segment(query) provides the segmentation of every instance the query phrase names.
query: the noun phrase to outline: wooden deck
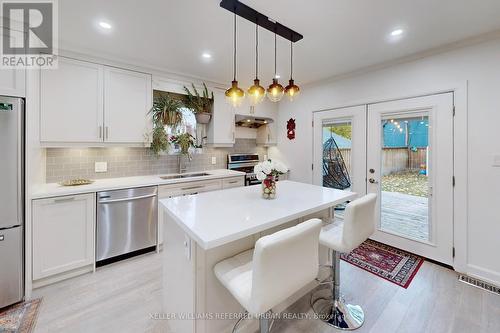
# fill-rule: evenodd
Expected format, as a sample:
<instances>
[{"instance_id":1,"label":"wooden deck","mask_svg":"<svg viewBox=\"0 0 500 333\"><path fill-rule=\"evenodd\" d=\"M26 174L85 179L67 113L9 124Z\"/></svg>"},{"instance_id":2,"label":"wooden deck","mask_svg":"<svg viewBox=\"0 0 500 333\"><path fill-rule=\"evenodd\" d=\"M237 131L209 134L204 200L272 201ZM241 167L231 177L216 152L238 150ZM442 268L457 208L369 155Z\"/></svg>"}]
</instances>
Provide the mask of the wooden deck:
<instances>
[{"instance_id":1,"label":"wooden deck","mask_svg":"<svg viewBox=\"0 0 500 333\"><path fill-rule=\"evenodd\" d=\"M403 235L409 238L426 241L429 240L428 204L428 198L410 195L394 192L388 192L382 191L382 218L381 225L382 229L389 232ZM344 211L337 211L336 209L335 214L336 218L343 219Z\"/></svg>"},{"instance_id":2,"label":"wooden deck","mask_svg":"<svg viewBox=\"0 0 500 333\"><path fill-rule=\"evenodd\" d=\"M383 191L382 195L381 228L386 231L392 232L406 236L410 238L427 241L429 237L428 202L428 198L393 192L387 192Z\"/></svg>"}]
</instances>

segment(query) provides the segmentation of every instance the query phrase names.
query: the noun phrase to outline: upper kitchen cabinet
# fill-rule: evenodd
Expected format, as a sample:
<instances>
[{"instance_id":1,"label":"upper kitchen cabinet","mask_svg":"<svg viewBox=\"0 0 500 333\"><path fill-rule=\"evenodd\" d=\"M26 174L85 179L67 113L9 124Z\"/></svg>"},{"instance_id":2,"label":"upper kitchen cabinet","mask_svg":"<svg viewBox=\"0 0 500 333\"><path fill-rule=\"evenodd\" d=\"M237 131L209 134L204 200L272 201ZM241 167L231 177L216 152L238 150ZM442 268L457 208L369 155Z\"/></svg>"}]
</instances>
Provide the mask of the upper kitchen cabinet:
<instances>
[{"instance_id":1,"label":"upper kitchen cabinet","mask_svg":"<svg viewBox=\"0 0 500 333\"><path fill-rule=\"evenodd\" d=\"M18 97L25 97L25 69L20 68L18 69L0 69L0 95ZM21 32L13 31L9 31L11 35L11 38L15 39L17 38L22 39L23 34ZM2 34L4 39L6 34Z\"/></svg>"},{"instance_id":2,"label":"upper kitchen cabinet","mask_svg":"<svg viewBox=\"0 0 500 333\"><path fill-rule=\"evenodd\" d=\"M104 122L105 126L104 131L105 141L109 143L136 143L144 142L144 137L145 133L149 133L151 129L151 122L148 113L152 105L152 96L151 75L147 74L114 68L109 67L105 67L104 72Z\"/></svg>"},{"instance_id":3,"label":"upper kitchen cabinet","mask_svg":"<svg viewBox=\"0 0 500 333\"><path fill-rule=\"evenodd\" d=\"M208 126L207 137L207 143L217 147L222 147L233 146L235 142L235 112L231 105L225 101L224 91L220 89L214 89L214 102L212 118Z\"/></svg>"},{"instance_id":4,"label":"upper kitchen cabinet","mask_svg":"<svg viewBox=\"0 0 500 333\"><path fill-rule=\"evenodd\" d=\"M111 67L93 63L59 57L59 69L41 71L40 92L40 141L45 146L66 146L74 144L81 146L100 146L110 144L130 145L135 146L144 144L146 135L150 130L150 121L147 115L152 103L151 75Z\"/></svg>"},{"instance_id":5,"label":"upper kitchen cabinet","mask_svg":"<svg viewBox=\"0 0 500 333\"><path fill-rule=\"evenodd\" d=\"M58 70L40 70L40 142L49 144L54 143L98 143L103 142L103 66L96 64L59 57Z\"/></svg>"}]
</instances>

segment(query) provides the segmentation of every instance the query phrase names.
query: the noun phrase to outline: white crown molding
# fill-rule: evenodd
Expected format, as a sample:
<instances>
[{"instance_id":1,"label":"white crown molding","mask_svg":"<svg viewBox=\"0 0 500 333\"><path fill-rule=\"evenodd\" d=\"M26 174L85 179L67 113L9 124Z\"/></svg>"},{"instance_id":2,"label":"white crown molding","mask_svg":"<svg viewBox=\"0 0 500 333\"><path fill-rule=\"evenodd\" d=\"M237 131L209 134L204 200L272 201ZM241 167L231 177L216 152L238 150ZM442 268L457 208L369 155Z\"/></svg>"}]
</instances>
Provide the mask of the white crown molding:
<instances>
[{"instance_id":1,"label":"white crown molding","mask_svg":"<svg viewBox=\"0 0 500 333\"><path fill-rule=\"evenodd\" d=\"M68 43L64 43L64 47L61 47L58 54L65 57L73 58L121 68L151 74L155 77L187 83L193 83L196 85L200 85L204 82L211 87L223 87L225 86L223 82L219 82L206 78L187 73L183 73L172 71L168 69L159 67L141 62L138 60L134 60L113 56L109 54L102 53L98 55L94 51L71 47Z\"/></svg>"}]
</instances>

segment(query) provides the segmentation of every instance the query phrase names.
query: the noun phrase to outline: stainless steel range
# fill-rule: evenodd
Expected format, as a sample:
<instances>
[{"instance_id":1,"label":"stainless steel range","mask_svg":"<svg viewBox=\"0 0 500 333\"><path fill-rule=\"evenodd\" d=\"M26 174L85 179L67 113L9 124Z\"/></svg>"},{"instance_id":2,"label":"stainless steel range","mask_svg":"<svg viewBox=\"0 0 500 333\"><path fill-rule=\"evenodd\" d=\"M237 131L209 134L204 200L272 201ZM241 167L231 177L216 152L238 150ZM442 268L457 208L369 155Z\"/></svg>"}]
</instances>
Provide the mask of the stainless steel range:
<instances>
[{"instance_id":1,"label":"stainless steel range","mask_svg":"<svg viewBox=\"0 0 500 333\"><path fill-rule=\"evenodd\" d=\"M228 154L228 170L234 170L244 172L246 173L245 180L245 186L253 185L262 183L258 179L257 181L254 171L254 166L259 163L259 155L254 153L250 153L246 154Z\"/></svg>"}]
</instances>

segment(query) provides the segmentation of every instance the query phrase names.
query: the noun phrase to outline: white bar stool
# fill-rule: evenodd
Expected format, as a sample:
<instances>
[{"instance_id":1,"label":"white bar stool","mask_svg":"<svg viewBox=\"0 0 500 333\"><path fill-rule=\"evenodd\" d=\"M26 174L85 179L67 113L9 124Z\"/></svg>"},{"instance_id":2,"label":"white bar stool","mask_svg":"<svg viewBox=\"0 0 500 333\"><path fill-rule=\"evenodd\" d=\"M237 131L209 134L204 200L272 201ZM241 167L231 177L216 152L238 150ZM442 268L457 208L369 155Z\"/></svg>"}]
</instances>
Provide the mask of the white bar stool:
<instances>
[{"instance_id":1,"label":"white bar stool","mask_svg":"<svg viewBox=\"0 0 500 333\"><path fill-rule=\"evenodd\" d=\"M320 234L320 244L325 246L332 250L332 281L328 281L327 284L332 284L331 289L331 294L326 297L314 297L323 290L319 290L311 295L311 306L320 319L333 327L344 330L353 330L361 327L364 322L364 313L361 307L357 305L346 304L340 294L340 257L341 253L349 253L360 245L374 233L375 229L375 207L377 196L374 194L369 194L351 202L346 206L344 218L344 222L337 222L329 224L323 227Z\"/></svg>"},{"instance_id":2,"label":"white bar stool","mask_svg":"<svg viewBox=\"0 0 500 333\"><path fill-rule=\"evenodd\" d=\"M312 219L292 227L261 238L256 242L255 249L249 250L217 263L214 268L215 274L220 281L244 308L249 313L258 317L260 321L260 333L266 333L270 332L270 325L271 309L282 302L316 278L319 270L318 248L319 244L319 236L322 224L320 219ZM232 329L234 333L241 320L241 318Z\"/></svg>"}]
</instances>

